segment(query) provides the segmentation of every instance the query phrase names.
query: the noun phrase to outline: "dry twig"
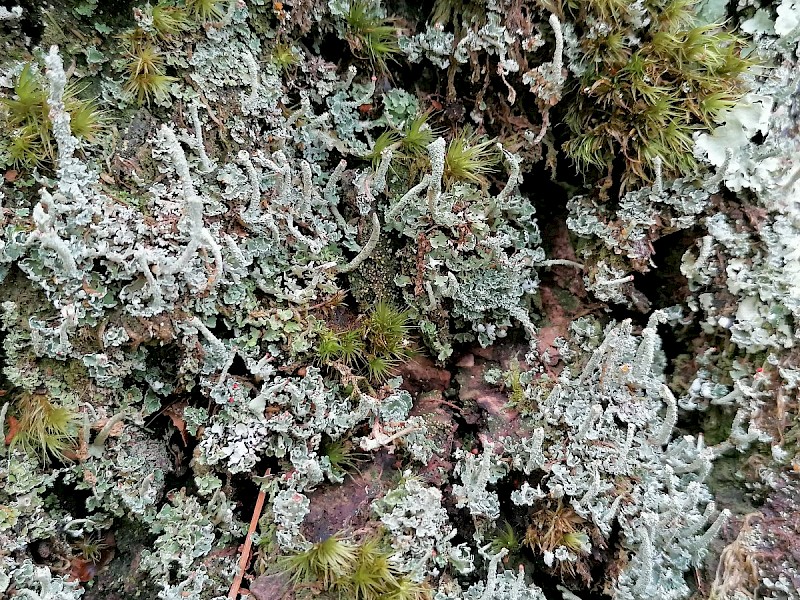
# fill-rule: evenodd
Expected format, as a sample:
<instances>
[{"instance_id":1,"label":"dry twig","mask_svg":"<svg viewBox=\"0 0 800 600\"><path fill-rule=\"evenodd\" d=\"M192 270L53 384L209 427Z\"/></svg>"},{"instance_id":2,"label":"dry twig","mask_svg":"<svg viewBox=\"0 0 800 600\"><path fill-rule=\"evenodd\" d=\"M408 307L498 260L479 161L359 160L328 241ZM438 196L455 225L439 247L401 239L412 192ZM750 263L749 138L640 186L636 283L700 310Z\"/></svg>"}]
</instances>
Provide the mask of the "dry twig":
<instances>
[{"instance_id":1,"label":"dry twig","mask_svg":"<svg viewBox=\"0 0 800 600\"><path fill-rule=\"evenodd\" d=\"M264 505L266 493L262 487L259 492L249 526L246 539L242 547L238 572L231 586L228 596L228 600L234 600L238 597L243 578L249 562L252 548L252 537L256 530ZM264 476L267 477L270 473L270 469L267 469Z\"/></svg>"}]
</instances>

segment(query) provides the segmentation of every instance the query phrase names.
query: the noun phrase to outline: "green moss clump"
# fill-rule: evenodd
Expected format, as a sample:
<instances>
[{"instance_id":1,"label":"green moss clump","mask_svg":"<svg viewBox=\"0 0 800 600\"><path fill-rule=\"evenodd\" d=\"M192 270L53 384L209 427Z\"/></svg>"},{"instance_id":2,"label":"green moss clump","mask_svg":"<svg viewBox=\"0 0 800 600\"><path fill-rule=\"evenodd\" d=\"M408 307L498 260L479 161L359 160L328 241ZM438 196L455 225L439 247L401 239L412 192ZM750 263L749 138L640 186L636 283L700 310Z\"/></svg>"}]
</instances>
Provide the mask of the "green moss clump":
<instances>
[{"instance_id":1,"label":"green moss clump","mask_svg":"<svg viewBox=\"0 0 800 600\"><path fill-rule=\"evenodd\" d=\"M369 60L378 71L387 72L387 62L400 52L396 28L379 17L376 13L374 3L363 0L353 0L345 17L347 31L346 38L351 49L356 57Z\"/></svg>"},{"instance_id":2,"label":"green moss clump","mask_svg":"<svg viewBox=\"0 0 800 600\"><path fill-rule=\"evenodd\" d=\"M19 445L27 454L38 456L43 464L52 460L65 461L70 451L75 449L78 443L81 420L77 414L65 407L53 404L45 394L23 393L15 404L17 417L12 428L10 445L11 449Z\"/></svg>"},{"instance_id":3,"label":"green moss clump","mask_svg":"<svg viewBox=\"0 0 800 600\"><path fill-rule=\"evenodd\" d=\"M164 60L159 49L142 30L137 29L127 34L124 39L128 46L126 57L128 61L126 67L128 74L124 89L129 96L136 99L139 104L149 103L153 100L160 101L167 97L170 85L177 79L165 74Z\"/></svg>"},{"instance_id":4,"label":"green moss clump","mask_svg":"<svg viewBox=\"0 0 800 600\"><path fill-rule=\"evenodd\" d=\"M321 444L320 452L320 456L327 457L330 463L331 469L336 476L342 478L349 473L360 473L359 464L366 461L369 455L355 451L352 441L341 439L335 441L328 439Z\"/></svg>"},{"instance_id":5,"label":"green moss clump","mask_svg":"<svg viewBox=\"0 0 800 600\"><path fill-rule=\"evenodd\" d=\"M315 584L326 591L338 593L340 598L356 600L423 600L430 597L430 590L427 585L412 582L390 562L392 552L383 549L378 537L369 538L357 544L337 534L315 544L306 550L283 557L278 564L287 572L294 584Z\"/></svg>"},{"instance_id":6,"label":"green moss clump","mask_svg":"<svg viewBox=\"0 0 800 600\"><path fill-rule=\"evenodd\" d=\"M192 25L188 14L186 10L180 7L166 6L159 4L152 8L152 24L157 36L164 40L169 39L191 29Z\"/></svg>"},{"instance_id":7,"label":"green moss clump","mask_svg":"<svg viewBox=\"0 0 800 600\"><path fill-rule=\"evenodd\" d=\"M470 128L465 128L449 142L446 153L444 176L445 182L448 187L457 182L470 182L485 187L489 186L487 176L498 168L501 156L497 149L495 140L487 139L481 140Z\"/></svg>"},{"instance_id":8,"label":"green moss clump","mask_svg":"<svg viewBox=\"0 0 800 600\"><path fill-rule=\"evenodd\" d=\"M218 20L224 16L226 8L226 4L217 0L185 0L186 9L198 22L206 22Z\"/></svg>"},{"instance_id":9,"label":"green moss clump","mask_svg":"<svg viewBox=\"0 0 800 600\"><path fill-rule=\"evenodd\" d=\"M413 355L414 347L410 338L410 319L408 313L397 309L387 302L380 299L373 307L357 327L335 331L322 324L317 334L317 341L312 353L314 361L318 364L329 365L340 362L375 383L382 383L392 376L397 367Z\"/></svg>"},{"instance_id":10,"label":"green moss clump","mask_svg":"<svg viewBox=\"0 0 800 600\"><path fill-rule=\"evenodd\" d=\"M51 167L56 159L56 146L52 134L52 126L49 116L48 93L42 76L34 70L33 63L27 63L17 77L12 95L0 99L4 127L9 134L4 150L10 164L17 168ZM73 135L80 139L91 141L103 126L105 116L93 102L81 99L79 95L80 89L74 85L69 85L65 91L64 102L66 110L70 115L70 125Z\"/></svg>"},{"instance_id":11,"label":"green moss clump","mask_svg":"<svg viewBox=\"0 0 800 600\"><path fill-rule=\"evenodd\" d=\"M604 173L619 155L624 157L623 190L637 182L652 182L661 167L664 176L677 176L694 170L692 133L710 129L719 121L720 114L734 104L744 92L740 76L753 62L741 57L742 41L716 24L702 25L695 23L694 0L651 0L645 3L646 13L635 18L632 5L618 0L596 0L589 2L569 0L565 9L575 23L590 24L591 31L580 33L581 72L569 94L565 122L571 135L563 148L582 172L593 169ZM638 22L646 24L636 29L631 23Z\"/></svg>"}]
</instances>

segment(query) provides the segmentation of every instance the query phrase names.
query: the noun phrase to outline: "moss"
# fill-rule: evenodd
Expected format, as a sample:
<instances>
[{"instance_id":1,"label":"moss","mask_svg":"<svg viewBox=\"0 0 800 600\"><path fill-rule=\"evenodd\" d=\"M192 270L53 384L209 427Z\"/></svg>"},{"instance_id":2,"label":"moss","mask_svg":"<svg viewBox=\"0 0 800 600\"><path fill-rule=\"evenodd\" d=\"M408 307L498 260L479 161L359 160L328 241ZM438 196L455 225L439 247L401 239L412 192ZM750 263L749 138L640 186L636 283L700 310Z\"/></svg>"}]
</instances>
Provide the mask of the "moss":
<instances>
[{"instance_id":1,"label":"moss","mask_svg":"<svg viewBox=\"0 0 800 600\"><path fill-rule=\"evenodd\" d=\"M400 52L396 28L376 15L376 4L363 0L353 0L345 17L347 32L346 39L353 53L356 57L370 61L376 69L382 72L387 72L388 68L387 62Z\"/></svg>"},{"instance_id":2,"label":"moss","mask_svg":"<svg viewBox=\"0 0 800 600\"><path fill-rule=\"evenodd\" d=\"M336 534L311 546L307 550L282 557L278 563L294 583L315 584L323 590L335 593L338 597L353 600L422 600L430 597L430 590L426 584L415 583L406 577L392 562L392 551L384 549L380 537L370 537L357 544L340 534Z\"/></svg>"},{"instance_id":3,"label":"moss","mask_svg":"<svg viewBox=\"0 0 800 600\"><path fill-rule=\"evenodd\" d=\"M401 194L407 190L407 185L417 177L419 173L428 168L429 162L427 148L441 132L438 128L431 127L429 120L431 116L430 112L425 112L404 123L398 128L391 128L381 133L375 141L370 153L365 157L373 161L373 168L377 169L383 151L391 146L396 146L392 162L392 171L399 175L399 180L407 184L396 191Z\"/></svg>"},{"instance_id":4,"label":"moss","mask_svg":"<svg viewBox=\"0 0 800 600\"><path fill-rule=\"evenodd\" d=\"M225 13L227 7L227 3L220 0L185 0L186 8L191 16L198 21L203 22L213 21L221 19Z\"/></svg>"},{"instance_id":5,"label":"moss","mask_svg":"<svg viewBox=\"0 0 800 600\"><path fill-rule=\"evenodd\" d=\"M45 394L23 392L16 400L14 405L16 418L12 423L10 435L10 448L12 449L18 445L28 454L37 456L42 463L67 460L78 444L81 421L78 414L66 407L56 404Z\"/></svg>"},{"instance_id":6,"label":"moss","mask_svg":"<svg viewBox=\"0 0 800 600\"><path fill-rule=\"evenodd\" d=\"M320 325L316 333L316 341L311 351L313 359L317 364L330 365L341 363L375 383L383 383L395 372L397 367L414 353L414 347L410 338L410 322L408 312L397 309L384 300L378 300L365 314L360 316L350 328L334 331L324 324Z\"/></svg>"},{"instance_id":7,"label":"moss","mask_svg":"<svg viewBox=\"0 0 800 600\"><path fill-rule=\"evenodd\" d=\"M319 582L326 588L330 588L338 581L350 573L357 558L357 546L339 536L335 535L310 546L307 550L283 557L279 564L285 570L289 573L292 581L296 583Z\"/></svg>"},{"instance_id":8,"label":"moss","mask_svg":"<svg viewBox=\"0 0 800 600\"><path fill-rule=\"evenodd\" d=\"M492 553L497 553L504 549L508 551L508 556L513 556L519 553L522 547L522 543L513 526L506 520L501 527L499 525L494 535L490 539Z\"/></svg>"},{"instance_id":9,"label":"moss","mask_svg":"<svg viewBox=\"0 0 800 600\"><path fill-rule=\"evenodd\" d=\"M348 280L350 292L358 304L360 310L365 311L374 304L377 299L394 299L396 292L394 281L395 276L398 271L398 262L394 255L394 250L384 235L379 241L369 260L364 262L354 271L348 274Z\"/></svg>"},{"instance_id":10,"label":"moss","mask_svg":"<svg viewBox=\"0 0 800 600\"><path fill-rule=\"evenodd\" d=\"M140 104L148 104L152 101L162 101L168 95L170 84L174 82L176 78L166 75L164 61L160 50L138 29L126 36L127 48L127 78L124 88L125 92L133 98Z\"/></svg>"},{"instance_id":11,"label":"moss","mask_svg":"<svg viewBox=\"0 0 800 600\"><path fill-rule=\"evenodd\" d=\"M333 471L338 477L343 477L349 473L355 472L360 474L359 464L365 462L369 455L354 450L353 443L348 440L337 440L335 441L328 439L321 444L320 451L320 455L328 458Z\"/></svg>"},{"instance_id":12,"label":"moss","mask_svg":"<svg viewBox=\"0 0 800 600\"><path fill-rule=\"evenodd\" d=\"M588 566L585 562L590 550L589 534L594 526L580 517L570 506L564 506L559 499L557 505L549 504L532 513L526 533L524 543L539 553L544 554L553 552L560 546L566 547L578 557L576 561L556 561L553 569L560 576L570 578L580 575L588 582L590 578Z\"/></svg>"},{"instance_id":13,"label":"moss","mask_svg":"<svg viewBox=\"0 0 800 600\"><path fill-rule=\"evenodd\" d=\"M290 44L282 43L276 43L273 47L270 53L270 62L281 70L286 71L300 62L300 57L297 51Z\"/></svg>"},{"instance_id":14,"label":"moss","mask_svg":"<svg viewBox=\"0 0 800 600\"><path fill-rule=\"evenodd\" d=\"M444 181L448 187L457 182L470 182L487 188L488 184L487 175L497 170L500 163L500 155L495 145L495 140L482 139L468 127L460 132L449 142L445 157Z\"/></svg>"},{"instance_id":15,"label":"moss","mask_svg":"<svg viewBox=\"0 0 800 600\"><path fill-rule=\"evenodd\" d=\"M52 126L49 116L48 94L42 77L36 70L33 62L28 62L17 77L14 86L13 93L8 97L0 98L0 108L2 109L3 123L10 135L5 144L5 151L14 167L31 169L35 167L53 168L56 157L55 141L52 136ZM73 134L80 139L92 141L103 126L105 116L92 101L80 98L81 88L71 84L65 91L64 103L67 111L70 115L70 126Z\"/></svg>"},{"instance_id":16,"label":"moss","mask_svg":"<svg viewBox=\"0 0 800 600\"><path fill-rule=\"evenodd\" d=\"M191 25L188 13L181 7L166 6L158 4L152 8L153 27L160 39L169 39L177 35L190 29Z\"/></svg>"},{"instance_id":17,"label":"moss","mask_svg":"<svg viewBox=\"0 0 800 600\"><path fill-rule=\"evenodd\" d=\"M602 22L609 25L601 34L580 35L583 73L577 78L567 99L565 122L571 134L563 148L580 170L605 174L617 156L621 156L623 189L636 183L653 181L659 160L665 176L675 176L693 171L695 164L692 136L696 131L712 129L722 113L740 98L743 92L742 74L752 63L740 56L744 42L718 25L696 25L694 18L694 2L690 0L664 0L648 3L648 25L642 30L632 29L628 5L611 0L584 2L572 0L565 7L576 23Z\"/></svg>"},{"instance_id":18,"label":"moss","mask_svg":"<svg viewBox=\"0 0 800 600\"><path fill-rule=\"evenodd\" d=\"M577 311L580 306L580 301L577 297L566 290L561 288L553 288L553 292L559 304L566 312L573 313Z\"/></svg>"}]
</instances>

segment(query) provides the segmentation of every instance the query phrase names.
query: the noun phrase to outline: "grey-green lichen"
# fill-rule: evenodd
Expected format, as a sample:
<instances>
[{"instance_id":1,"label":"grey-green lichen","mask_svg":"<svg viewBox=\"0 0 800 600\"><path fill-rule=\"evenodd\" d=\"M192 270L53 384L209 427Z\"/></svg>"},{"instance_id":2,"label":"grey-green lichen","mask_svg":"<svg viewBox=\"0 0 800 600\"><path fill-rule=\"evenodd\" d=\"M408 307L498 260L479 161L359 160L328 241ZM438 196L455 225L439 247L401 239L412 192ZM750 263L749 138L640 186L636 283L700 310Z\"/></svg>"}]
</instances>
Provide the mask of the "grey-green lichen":
<instances>
[{"instance_id":1,"label":"grey-green lichen","mask_svg":"<svg viewBox=\"0 0 800 600\"><path fill-rule=\"evenodd\" d=\"M258 492L266 500L257 527L252 593L262 577L280 577L285 558L319 548L326 531L371 547L393 581L368 590L358 569L347 582L357 599L391 588L391 598L533 600L586 597L685 599L700 592L692 579L717 552L712 542L741 520L708 483L717 457L742 453L760 467L751 489L784 497L797 467L797 348L800 341L800 244L797 45L800 39L798 2L578 2L435 0L429 10L407 3L170 0L105 3L87 1L36 8L0 5L0 170L0 313L2 344L0 391L0 593L16 598L140 597L217 599L228 596ZM758 558L755 586L747 576L712 582L716 600L751 597L758 586L775 597L789 597L800 568L787 557L779 576L765 570L777 533L762 524L725 554L720 573L732 570L745 541ZM299 598L335 588L311 579L293 587ZM110 574L126 571L143 586L138 591ZM494 542L503 521L514 551ZM346 465L330 453L337 444L349 453Z\"/></svg>"}]
</instances>

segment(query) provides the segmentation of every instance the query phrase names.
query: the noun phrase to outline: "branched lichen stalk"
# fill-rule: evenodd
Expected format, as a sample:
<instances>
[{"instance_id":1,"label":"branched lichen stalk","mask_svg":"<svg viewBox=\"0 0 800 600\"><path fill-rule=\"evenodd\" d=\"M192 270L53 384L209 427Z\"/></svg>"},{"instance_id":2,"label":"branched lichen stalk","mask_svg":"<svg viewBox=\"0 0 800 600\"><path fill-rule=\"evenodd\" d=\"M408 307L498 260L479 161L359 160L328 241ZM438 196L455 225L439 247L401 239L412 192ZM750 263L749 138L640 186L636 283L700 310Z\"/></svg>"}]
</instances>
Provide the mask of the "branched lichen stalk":
<instances>
[{"instance_id":1,"label":"branched lichen stalk","mask_svg":"<svg viewBox=\"0 0 800 600\"><path fill-rule=\"evenodd\" d=\"M597 282L597 285L613 286L620 285L631 282L635 279L633 275L628 275L623 277L607 280L601 280Z\"/></svg>"},{"instance_id":2,"label":"branched lichen stalk","mask_svg":"<svg viewBox=\"0 0 800 600\"><path fill-rule=\"evenodd\" d=\"M339 196L336 189L347 166L347 162L341 159L331 174L323 190L323 199L340 229L345 229L347 224L340 212L338 208Z\"/></svg>"},{"instance_id":3,"label":"branched lichen stalk","mask_svg":"<svg viewBox=\"0 0 800 600\"><path fill-rule=\"evenodd\" d=\"M371 451L383 446L386 446L399 439L409 434L419 431L420 428L416 426L409 426L389 436L382 433L376 433L373 431L373 437L362 438L360 446L362 450ZM376 431L380 432L379 426Z\"/></svg>"},{"instance_id":4,"label":"branched lichen stalk","mask_svg":"<svg viewBox=\"0 0 800 600\"><path fill-rule=\"evenodd\" d=\"M330 176L323 190L323 197L326 202L332 205L338 200L338 196L336 189L347 166L347 162L343 159L341 159Z\"/></svg>"},{"instance_id":5,"label":"branched lichen stalk","mask_svg":"<svg viewBox=\"0 0 800 600\"><path fill-rule=\"evenodd\" d=\"M667 406L664 421L657 435L653 438L652 443L660 447L668 442L677 420L677 402L671 390L664 384L661 385L661 394Z\"/></svg>"},{"instance_id":6,"label":"branched lichen stalk","mask_svg":"<svg viewBox=\"0 0 800 600\"><path fill-rule=\"evenodd\" d=\"M258 174L252 161L247 151L241 150L238 155L239 162L244 166L247 173L250 184L250 201L247 211L256 214L260 207L261 199L260 184Z\"/></svg>"},{"instance_id":7,"label":"branched lichen stalk","mask_svg":"<svg viewBox=\"0 0 800 600\"><path fill-rule=\"evenodd\" d=\"M523 136L535 146L541 143L545 136L549 125L549 110L545 109L542 114L542 124L539 133L535 135L531 132L525 132L531 135Z\"/></svg>"},{"instance_id":8,"label":"branched lichen stalk","mask_svg":"<svg viewBox=\"0 0 800 600\"><path fill-rule=\"evenodd\" d=\"M189 221L190 237L189 243L181 256L171 264L161 266L162 272L166 274L174 274L184 269L199 247L204 246L211 250L216 265L215 272L209 282L211 286L215 284L223 270L223 261L220 247L203 223L203 201L196 193L194 188L185 154L172 129L163 124L161 130L167 144L175 170L181 182L185 204L186 215Z\"/></svg>"},{"instance_id":9,"label":"branched lichen stalk","mask_svg":"<svg viewBox=\"0 0 800 600\"><path fill-rule=\"evenodd\" d=\"M487 577L486 586L480 600L493 600L495 597L495 589L497 585L497 570L502 560L508 553L508 549L502 548L495 554L489 555L488 551L491 547L491 543L480 549L480 553L483 557L488 559L489 563L487 569Z\"/></svg>"},{"instance_id":10,"label":"branched lichen stalk","mask_svg":"<svg viewBox=\"0 0 800 600\"><path fill-rule=\"evenodd\" d=\"M437 300L435 296L432 284L430 281L426 281L424 285L427 294L428 300L428 304L425 308L426 312L431 312L437 308L438 304Z\"/></svg>"},{"instance_id":11,"label":"branched lichen stalk","mask_svg":"<svg viewBox=\"0 0 800 600\"><path fill-rule=\"evenodd\" d=\"M398 144L395 144L385 149L381 152L381 159L378 168L375 173L372 185L372 195L381 193L384 191L386 184L386 177L393 155L393 151Z\"/></svg>"},{"instance_id":12,"label":"branched lichen stalk","mask_svg":"<svg viewBox=\"0 0 800 600\"><path fill-rule=\"evenodd\" d=\"M161 289L152 273L149 264L149 252L145 250L140 250L135 253L134 258L139 265L144 276L148 284L154 304L161 304L162 300L162 296Z\"/></svg>"},{"instance_id":13,"label":"branched lichen stalk","mask_svg":"<svg viewBox=\"0 0 800 600\"><path fill-rule=\"evenodd\" d=\"M277 175L275 183L275 189L279 198L288 203L291 194L292 174L291 166L285 154L281 151L277 151L272 154L273 160L265 160L263 163Z\"/></svg>"},{"instance_id":14,"label":"branched lichen stalk","mask_svg":"<svg viewBox=\"0 0 800 600\"><path fill-rule=\"evenodd\" d=\"M712 517L716 511L716 502L709 502L706 506L703 514L702 519L697 519L687 526L683 528L677 533L684 539L693 537L706 523L710 522ZM685 509L691 509L697 502L697 492L693 494L687 494L688 498L685 504Z\"/></svg>"},{"instance_id":15,"label":"branched lichen stalk","mask_svg":"<svg viewBox=\"0 0 800 600\"><path fill-rule=\"evenodd\" d=\"M224 384L227 379L229 372L238 353L238 349L234 346L229 353L224 364L216 383L214 387L217 388L221 388Z\"/></svg>"},{"instance_id":16,"label":"branched lichen stalk","mask_svg":"<svg viewBox=\"0 0 800 600\"><path fill-rule=\"evenodd\" d=\"M225 234L223 238L226 246L233 257L235 261L238 265L242 267L246 266L247 262L241 250L234 239L228 234Z\"/></svg>"},{"instance_id":17,"label":"branched lichen stalk","mask_svg":"<svg viewBox=\"0 0 800 600\"><path fill-rule=\"evenodd\" d=\"M514 306L508 309L509 315L519 321L532 343L534 343L535 337L537 333L537 329L531 320L527 311L522 306Z\"/></svg>"},{"instance_id":18,"label":"branched lichen stalk","mask_svg":"<svg viewBox=\"0 0 800 600\"><path fill-rule=\"evenodd\" d=\"M0 454L5 454L6 449L6 445L4 442L6 436L5 431L5 420L9 404L8 402L5 402L0 410L0 446L3 446L0 449Z\"/></svg>"},{"instance_id":19,"label":"branched lichen stalk","mask_svg":"<svg viewBox=\"0 0 800 600\"><path fill-rule=\"evenodd\" d=\"M585 269L585 265L572 260L564 259L549 259L537 264L537 265L545 268L555 266L569 266L581 270Z\"/></svg>"},{"instance_id":20,"label":"branched lichen stalk","mask_svg":"<svg viewBox=\"0 0 800 600\"><path fill-rule=\"evenodd\" d=\"M639 577L633 591L633 596L638 597L642 596L650 585L652 579L654 551L650 533L644 526L641 531L642 542L637 557L640 563L639 573Z\"/></svg>"},{"instance_id":21,"label":"branched lichen stalk","mask_svg":"<svg viewBox=\"0 0 800 600\"><path fill-rule=\"evenodd\" d=\"M563 54L564 42L561 23L556 15L551 13L548 21L553 30L555 39L555 47L553 59L553 70L557 77L559 77L563 68Z\"/></svg>"},{"instance_id":22,"label":"branched lichen stalk","mask_svg":"<svg viewBox=\"0 0 800 600\"><path fill-rule=\"evenodd\" d=\"M376 212L373 212L371 216L372 226L372 230L369 239L358 254L348 264L343 266L338 269L338 273L348 273L358 268L374 251L377 246L380 236L380 222Z\"/></svg>"},{"instance_id":23,"label":"branched lichen stalk","mask_svg":"<svg viewBox=\"0 0 800 600\"><path fill-rule=\"evenodd\" d=\"M598 348L593 353L580 375L578 382L584 381L593 375L607 351L611 347L617 342L620 336L620 327L615 327L605 337Z\"/></svg>"},{"instance_id":24,"label":"branched lichen stalk","mask_svg":"<svg viewBox=\"0 0 800 600\"><path fill-rule=\"evenodd\" d=\"M305 215L310 212L312 204L313 196L312 174L310 164L305 160L300 162L301 170L302 194L301 196L302 202L298 207L297 211L300 216Z\"/></svg>"},{"instance_id":25,"label":"branched lichen stalk","mask_svg":"<svg viewBox=\"0 0 800 600\"><path fill-rule=\"evenodd\" d=\"M254 57L248 50L243 53L244 61L248 69L248 73L250 81L250 94L247 100L247 104L252 107L257 102L259 93L259 67Z\"/></svg>"},{"instance_id":26,"label":"branched lichen stalk","mask_svg":"<svg viewBox=\"0 0 800 600\"><path fill-rule=\"evenodd\" d=\"M528 460L523 467L523 471L526 475L530 475L535 469L543 468L545 462L545 458L542 450L545 434L544 427L538 427L534 429L531 439L529 447L526 449L528 453Z\"/></svg>"},{"instance_id":27,"label":"branched lichen stalk","mask_svg":"<svg viewBox=\"0 0 800 600\"><path fill-rule=\"evenodd\" d=\"M45 56L46 74L49 84L49 95L47 100L53 135L56 141L58 172L62 175L74 166L79 172L81 167L76 167L73 155L77 145L77 140L72 134L70 126L70 116L66 109L63 101L66 79L62 61L56 46L51 46L49 53ZM45 188L40 190L41 200L34 206L32 217L37 229L29 235L26 245L38 239L43 247L54 251L60 259L64 268L70 277L77 277L79 273L76 262L68 245L58 234L55 229L57 210L53 197ZM83 191L77 186L73 186L75 195L80 195Z\"/></svg>"},{"instance_id":28,"label":"branched lichen stalk","mask_svg":"<svg viewBox=\"0 0 800 600\"><path fill-rule=\"evenodd\" d=\"M603 411L602 406L594 403L585 419L575 436L575 441L580 441L587 435Z\"/></svg>"},{"instance_id":29,"label":"branched lichen stalk","mask_svg":"<svg viewBox=\"0 0 800 600\"><path fill-rule=\"evenodd\" d=\"M637 350L633 363L632 374L632 379L636 381L646 378L651 371L655 355L659 340L657 330L658 324L666 322L666 316L664 312L660 310L656 310L651 315L645 328L642 333L642 339Z\"/></svg>"},{"instance_id":30,"label":"branched lichen stalk","mask_svg":"<svg viewBox=\"0 0 800 600\"><path fill-rule=\"evenodd\" d=\"M694 540L692 544L693 549L697 552L708 547L708 546L713 539L717 537L722 527L727 521L731 514L728 509L724 509L718 516L713 523L705 533Z\"/></svg>"},{"instance_id":31,"label":"branched lichen stalk","mask_svg":"<svg viewBox=\"0 0 800 600\"><path fill-rule=\"evenodd\" d=\"M92 519L86 518L76 518L69 521L62 527L63 531L68 532L74 532L78 526L88 526L93 529L95 529L98 527L98 523Z\"/></svg>"},{"instance_id":32,"label":"branched lichen stalk","mask_svg":"<svg viewBox=\"0 0 800 600\"><path fill-rule=\"evenodd\" d=\"M630 452L636 430L635 424L628 423L625 441L623 445L620 449L617 461L617 471L622 472L625 470L628 454Z\"/></svg>"},{"instance_id":33,"label":"branched lichen stalk","mask_svg":"<svg viewBox=\"0 0 800 600\"><path fill-rule=\"evenodd\" d=\"M654 160L654 169L655 173L654 186L655 191L659 194L663 193L664 189L663 178L663 162L661 156L656 156Z\"/></svg>"},{"instance_id":34,"label":"branched lichen stalk","mask_svg":"<svg viewBox=\"0 0 800 600\"><path fill-rule=\"evenodd\" d=\"M595 470L592 478L592 482L587 489L580 501L580 504L585 507L589 507L591 503L600 491L600 475L598 470Z\"/></svg>"},{"instance_id":35,"label":"branched lichen stalk","mask_svg":"<svg viewBox=\"0 0 800 600\"><path fill-rule=\"evenodd\" d=\"M56 209L52 195L43 187L40 192L42 200L33 207L32 217L37 229L31 233L26 245L37 239L43 248L51 249L56 253L69 276L76 278L79 274L76 262L68 245L57 233L54 226Z\"/></svg>"},{"instance_id":36,"label":"branched lichen stalk","mask_svg":"<svg viewBox=\"0 0 800 600\"><path fill-rule=\"evenodd\" d=\"M497 196L496 203L500 206L502 206L516 187L523 181L520 173L521 159L516 155L507 151L503 147L499 142L496 146L500 152L504 155L509 166L509 175L505 186Z\"/></svg>"},{"instance_id":37,"label":"branched lichen stalk","mask_svg":"<svg viewBox=\"0 0 800 600\"><path fill-rule=\"evenodd\" d=\"M435 220L438 203L441 195L444 172L446 149L446 144L444 139L440 137L430 143L427 147L431 166L431 171L427 195L428 211L432 220Z\"/></svg>"},{"instance_id":38,"label":"branched lichen stalk","mask_svg":"<svg viewBox=\"0 0 800 600\"><path fill-rule=\"evenodd\" d=\"M214 168L207 154L202 134L202 128L198 112L198 108L196 104L192 103L189 108L195 135L195 142L196 148L201 160L202 169L204 173L210 173Z\"/></svg>"},{"instance_id":39,"label":"branched lichen stalk","mask_svg":"<svg viewBox=\"0 0 800 600\"><path fill-rule=\"evenodd\" d=\"M619 494L614 500L608 510L602 515L602 520L598 522L598 526L607 536L610 532L612 522L618 511L624 496Z\"/></svg>"},{"instance_id":40,"label":"branched lichen stalk","mask_svg":"<svg viewBox=\"0 0 800 600\"><path fill-rule=\"evenodd\" d=\"M390 208L385 214L385 219L387 222L395 217L406 204L421 193L424 189L428 188L432 177L427 173L420 182L411 188L397 201Z\"/></svg>"},{"instance_id":41,"label":"branched lichen stalk","mask_svg":"<svg viewBox=\"0 0 800 600\"><path fill-rule=\"evenodd\" d=\"M237 156L239 163L243 165L247 173L250 184L250 201L246 210L247 218L252 219L265 224L273 235L273 240L277 243L280 239L280 231L275 222L271 213L267 212L260 214L261 202L261 195L259 175L248 153L243 150Z\"/></svg>"},{"instance_id":42,"label":"branched lichen stalk","mask_svg":"<svg viewBox=\"0 0 800 600\"><path fill-rule=\"evenodd\" d=\"M779 184L783 191L787 193L791 191L797 181L800 180L800 165L796 166L792 172L788 175L784 181Z\"/></svg>"},{"instance_id":43,"label":"branched lichen stalk","mask_svg":"<svg viewBox=\"0 0 800 600\"><path fill-rule=\"evenodd\" d=\"M300 108L290 113L286 120L285 125L287 128L295 125L300 118L305 118L311 111L311 107L310 100L306 91L300 91L301 96L300 101Z\"/></svg>"},{"instance_id":44,"label":"branched lichen stalk","mask_svg":"<svg viewBox=\"0 0 800 600\"><path fill-rule=\"evenodd\" d=\"M49 94L47 102L50 110L49 115L52 125L53 136L57 142L58 152L58 161L61 168L65 167L64 161L72 157L77 146L77 140L72 134L70 124L70 114L66 111L63 99L66 83L66 77L63 67L63 63L58 51L57 46L53 45L45 57L46 73L49 83Z\"/></svg>"},{"instance_id":45,"label":"branched lichen stalk","mask_svg":"<svg viewBox=\"0 0 800 600\"><path fill-rule=\"evenodd\" d=\"M700 480L702 480L710 473L712 466L711 459L706 450L700 452L696 458L690 463L680 466L674 467L674 474L681 475L689 473L697 473Z\"/></svg>"},{"instance_id":46,"label":"branched lichen stalk","mask_svg":"<svg viewBox=\"0 0 800 600\"><path fill-rule=\"evenodd\" d=\"M124 412L119 412L111 417L97 435L95 439L89 447L88 450L90 456L99 457L103 454L104 445L114 426L123 420L126 415Z\"/></svg>"},{"instance_id":47,"label":"branched lichen stalk","mask_svg":"<svg viewBox=\"0 0 800 600\"><path fill-rule=\"evenodd\" d=\"M218 348L224 348L224 345L208 328L197 316L193 316L188 322L190 325L198 330L210 344Z\"/></svg>"}]
</instances>

